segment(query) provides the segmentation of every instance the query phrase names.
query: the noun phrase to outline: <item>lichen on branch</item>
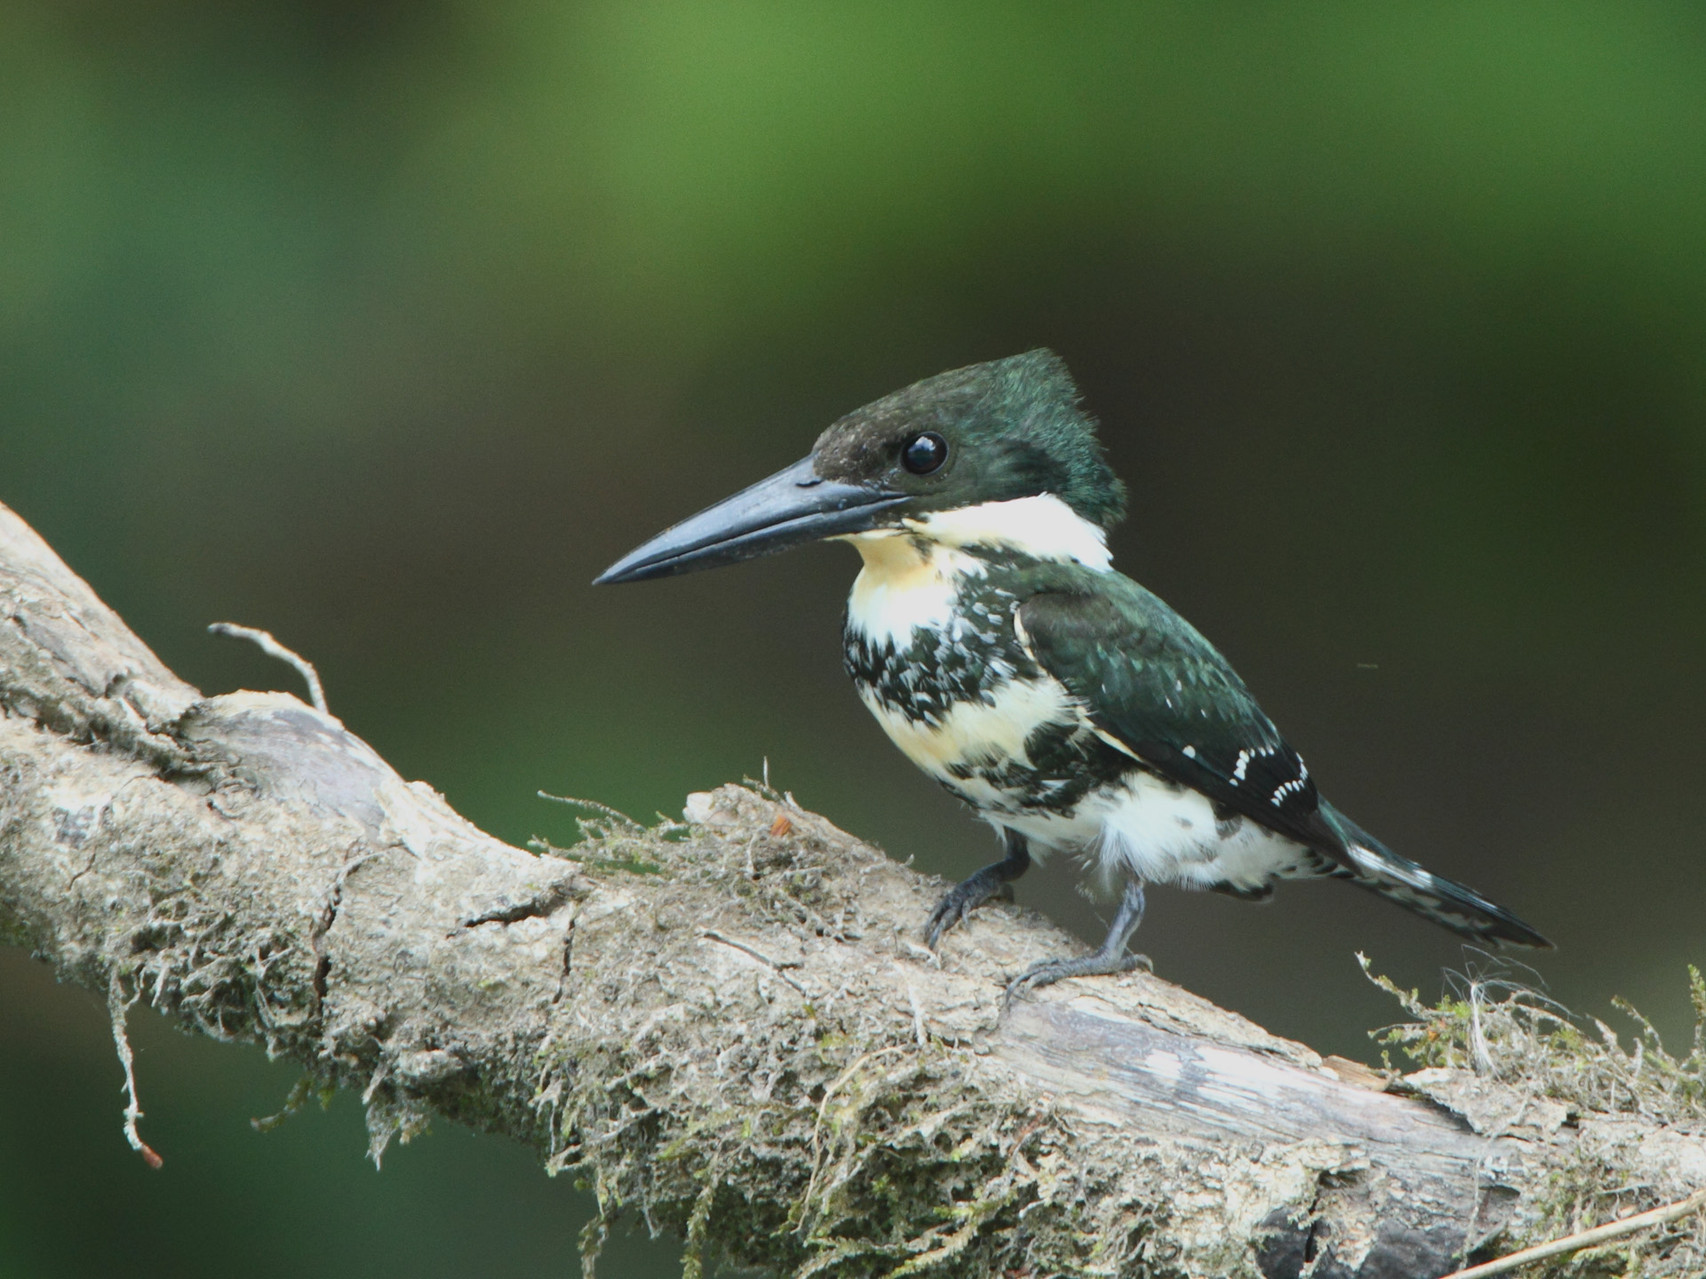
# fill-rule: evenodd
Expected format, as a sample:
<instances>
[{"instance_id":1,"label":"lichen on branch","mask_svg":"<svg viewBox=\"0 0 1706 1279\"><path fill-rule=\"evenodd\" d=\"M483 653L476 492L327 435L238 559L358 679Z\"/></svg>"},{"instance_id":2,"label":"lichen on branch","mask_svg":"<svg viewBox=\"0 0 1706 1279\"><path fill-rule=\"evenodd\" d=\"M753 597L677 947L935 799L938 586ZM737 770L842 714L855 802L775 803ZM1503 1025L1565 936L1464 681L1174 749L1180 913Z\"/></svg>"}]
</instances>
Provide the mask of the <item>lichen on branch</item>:
<instances>
[{"instance_id":1,"label":"lichen on branch","mask_svg":"<svg viewBox=\"0 0 1706 1279\"><path fill-rule=\"evenodd\" d=\"M1078 944L1030 912L992 905L930 953L915 932L940 887L762 785L691 796L683 817L649 829L602 810L602 829L571 849L515 849L474 828L425 784L407 782L333 716L279 692L205 695L176 678L13 513L0 510L0 935L113 1001L117 1026L134 999L173 1017L188 1031L255 1045L304 1067L307 1093L348 1087L366 1103L373 1155L441 1116L530 1144L546 1169L582 1179L600 1204L587 1252L622 1213L685 1238L690 1274L715 1255L797 1276L1044 1274L1134 1277L1436 1275L1542 1233L1562 1217L1586 1221L1691 1176L1706 1185L1706 1137L1694 1109L1700 1052L1672 1059L1644 1032L1630 1049L1578 1034L1485 986L1463 1015L1425 1012L1398 1044L1436 1053L1407 1076L1324 1059L1149 974L1068 982L1006 1004L1010 975ZM1570 1092L1548 1052L1587 1054L1614 1076L1602 1089ZM1641 1258L1654 1275L1694 1246L1694 1219L1675 1221Z\"/></svg>"}]
</instances>

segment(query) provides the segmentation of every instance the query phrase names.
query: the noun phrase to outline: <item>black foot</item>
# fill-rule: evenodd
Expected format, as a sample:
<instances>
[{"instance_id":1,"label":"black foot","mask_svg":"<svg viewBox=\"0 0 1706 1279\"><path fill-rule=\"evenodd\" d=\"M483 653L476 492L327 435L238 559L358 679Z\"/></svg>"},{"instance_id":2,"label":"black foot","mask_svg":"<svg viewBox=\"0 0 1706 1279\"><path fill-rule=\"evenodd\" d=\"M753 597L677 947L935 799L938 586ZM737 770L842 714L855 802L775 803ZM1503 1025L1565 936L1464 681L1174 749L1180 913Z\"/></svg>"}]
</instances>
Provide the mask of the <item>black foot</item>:
<instances>
[{"instance_id":1,"label":"black foot","mask_svg":"<svg viewBox=\"0 0 1706 1279\"><path fill-rule=\"evenodd\" d=\"M1037 964L1008 984L1005 997L1008 1003L1018 995L1071 977L1117 975L1139 968L1151 969L1153 965L1147 956L1127 953L1128 943L1142 921L1145 905L1143 884L1132 880L1125 887L1120 904L1103 944L1094 953L1076 958L1047 961Z\"/></svg>"},{"instance_id":2,"label":"black foot","mask_svg":"<svg viewBox=\"0 0 1706 1279\"><path fill-rule=\"evenodd\" d=\"M1011 883L1028 869L1030 862L1027 844L1022 836L1003 830L1007 853L1006 860L982 868L943 895L930 914L923 933L926 944L933 951L945 933L968 918L971 912L991 899L1001 896L1011 899Z\"/></svg>"},{"instance_id":3,"label":"black foot","mask_svg":"<svg viewBox=\"0 0 1706 1279\"><path fill-rule=\"evenodd\" d=\"M950 890L941 897L928 918L924 933L926 945L934 950L944 934L968 918L973 910L997 897L1011 898L1011 883L997 873L1005 863L984 867Z\"/></svg>"},{"instance_id":4,"label":"black foot","mask_svg":"<svg viewBox=\"0 0 1706 1279\"><path fill-rule=\"evenodd\" d=\"M1005 997L1009 1002L1019 994L1053 984L1065 978L1122 974L1140 968L1151 971L1153 966L1148 956L1140 954L1123 954L1108 956L1099 951L1078 958L1046 961L1034 966L1008 984Z\"/></svg>"}]
</instances>

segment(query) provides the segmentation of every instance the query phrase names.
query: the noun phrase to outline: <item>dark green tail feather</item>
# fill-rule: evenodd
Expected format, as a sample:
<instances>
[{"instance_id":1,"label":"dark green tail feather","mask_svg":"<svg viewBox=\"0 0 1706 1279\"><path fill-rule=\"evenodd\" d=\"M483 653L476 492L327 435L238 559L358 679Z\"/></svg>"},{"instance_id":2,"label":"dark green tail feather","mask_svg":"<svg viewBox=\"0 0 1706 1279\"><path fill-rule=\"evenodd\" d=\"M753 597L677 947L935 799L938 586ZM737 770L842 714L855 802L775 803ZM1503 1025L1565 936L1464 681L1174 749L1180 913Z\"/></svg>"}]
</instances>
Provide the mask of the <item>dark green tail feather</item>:
<instances>
[{"instance_id":1,"label":"dark green tail feather","mask_svg":"<svg viewBox=\"0 0 1706 1279\"><path fill-rule=\"evenodd\" d=\"M1353 883L1461 935L1489 942L1504 942L1550 950L1554 944L1509 911L1489 901L1465 885L1431 873L1416 863L1397 855L1325 801L1320 802L1320 812L1350 852L1343 865Z\"/></svg>"}]
</instances>

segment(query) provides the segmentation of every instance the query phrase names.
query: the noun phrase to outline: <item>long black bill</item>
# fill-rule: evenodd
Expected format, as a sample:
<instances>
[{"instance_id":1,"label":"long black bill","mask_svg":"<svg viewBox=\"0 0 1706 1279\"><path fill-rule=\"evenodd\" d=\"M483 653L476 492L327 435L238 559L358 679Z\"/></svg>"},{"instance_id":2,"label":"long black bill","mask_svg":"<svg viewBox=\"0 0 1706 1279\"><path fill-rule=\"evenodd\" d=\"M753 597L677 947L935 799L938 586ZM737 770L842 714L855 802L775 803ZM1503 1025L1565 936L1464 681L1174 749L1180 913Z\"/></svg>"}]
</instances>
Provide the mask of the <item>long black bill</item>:
<instances>
[{"instance_id":1,"label":"long black bill","mask_svg":"<svg viewBox=\"0 0 1706 1279\"><path fill-rule=\"evenodd\" d=\"M666 530L623 557L595 579L594 584L612 584L652 579L729 564L811 541L871 528L881 512L907 500L906 495L882 488L842 483L816 476L809 457Z\"/></svg>"}]
</instances>

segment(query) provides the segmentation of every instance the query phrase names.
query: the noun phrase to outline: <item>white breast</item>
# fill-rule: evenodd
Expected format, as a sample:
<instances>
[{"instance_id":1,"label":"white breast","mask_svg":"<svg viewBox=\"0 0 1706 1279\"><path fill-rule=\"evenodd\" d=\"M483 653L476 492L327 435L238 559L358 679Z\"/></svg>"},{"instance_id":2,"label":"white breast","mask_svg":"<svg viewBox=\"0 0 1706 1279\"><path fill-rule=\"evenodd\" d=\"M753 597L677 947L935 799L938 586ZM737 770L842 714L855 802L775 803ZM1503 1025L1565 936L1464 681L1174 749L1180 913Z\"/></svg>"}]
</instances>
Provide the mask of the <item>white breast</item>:
<instances>
[{"instance_id":1,"label":"white breast","mask_svg":"<svg viewBox=\"0 0 1706 1279\"><path fill-rule=\"evenodd\" d=\"M1025 744L1040 727L1074 723L1078 715L1072 698L1060 683L1050 678L1030 681L1009 679L989 690L988 701L961 701L933 720L916 720L882 703L871 690L861 689L862 699L893 742L923 771L940 781L947 782L972 802L982 807L1001 808L1005 801L1001 791L975 774L979 770L995 771L1008 764L1031 767ZM955 776L955 770L974 770L970 777Z\"/></svg>"}]
</instances>

